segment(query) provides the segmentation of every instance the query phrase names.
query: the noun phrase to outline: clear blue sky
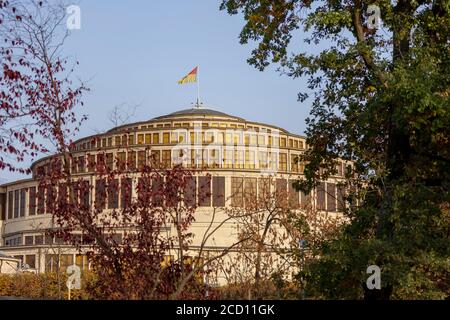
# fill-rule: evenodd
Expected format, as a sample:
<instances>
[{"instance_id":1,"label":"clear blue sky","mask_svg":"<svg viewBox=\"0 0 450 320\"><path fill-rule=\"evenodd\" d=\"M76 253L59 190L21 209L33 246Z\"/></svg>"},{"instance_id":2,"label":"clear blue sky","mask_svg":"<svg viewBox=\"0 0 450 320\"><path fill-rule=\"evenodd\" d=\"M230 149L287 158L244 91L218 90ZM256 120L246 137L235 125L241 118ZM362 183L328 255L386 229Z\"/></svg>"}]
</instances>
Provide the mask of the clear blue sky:
<instances>
[{"instance_id":1,"label":"clear blue sky","mask_svg":"<svg viewBox=\"0 0 450 320\"><path fill-rule=\"evenodd\" d=\"M297 92L305 86L305 82L279 75L273 66L262 73L246 63L253 45L240 46L238 36L244 22L242 16L229 16L225 11L219 11L220 1L204 0L183 0L159 1L137 0L128 1L82 0L78 4L81 8L82 30L74 30L66 45L66 51L81 62L76 74L85 80L90 79L88 84L91 90L85 97L83 110L89 117L80 133L80 137L93 134L95 130L106 130L112 126L107 119L108 112L116 105L124 103L131 104L141 104L133 121L141 121L189 107L196 97L196 85L192 84L180 86L176 82L198 64L200 68L200 83L202 100L214 109L255 121L268 123L282 127L294 133L302 134L305 128L304 121L309 112L309 104L297 102ZM5 172L0 174L0 179L10 181L20 176Z\"/></svg>"}]
</instances>

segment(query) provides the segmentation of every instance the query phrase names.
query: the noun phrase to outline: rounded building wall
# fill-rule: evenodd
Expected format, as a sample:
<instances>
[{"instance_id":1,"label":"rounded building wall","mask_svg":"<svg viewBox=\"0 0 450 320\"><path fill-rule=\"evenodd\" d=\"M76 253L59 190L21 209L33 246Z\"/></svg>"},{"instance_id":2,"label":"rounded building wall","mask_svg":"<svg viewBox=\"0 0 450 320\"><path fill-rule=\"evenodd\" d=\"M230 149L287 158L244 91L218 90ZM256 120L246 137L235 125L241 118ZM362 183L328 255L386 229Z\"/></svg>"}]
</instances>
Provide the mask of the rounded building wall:
<instances>
[{"instance_id":1,"label":"rounded building wall","mask_svg":"<svg viewBox=\"0 0 450 320\"><path fill-rule=\"evenodd\" d=\"M194 234L199 234L209 225L212 210L217 210L215 225L225 218L225 211L219 208L239 206L239 194L255 188L255 197L258 191L258 181L268 176L278 180L277 184L284 189L298 209L305 206L312 206L320 210L338 212L342 207L343 199L336 184L342 177L346 163L342 161L337 169L339 175L323 183L322 187L308 196L294 190L291 184L303 174L304 165L295 159L307 148L305 138L273 126L248 121L212 110L194 108L159 117L149 121L117 127L103 134L85 138L75 142L71 155L71 172L73 176L85 180L90 186L90 192L81 196L92 206L96 195L97 168L100 163L106 170L120 169L127 171L127 175L132 177L133 196L136 196L136 188L139 168L145 165L160 166L166 169L181 163L186 168L199 170L196 186L202 185L202 177L209 174L212 178L209 186L211 195L209 200L199 205L192 228ZM57 239L49 239L45 231L52 227L52 214L47 209L45 200L49 193L38 185L38 179L41 174L55 169L54 161L59 155L38 160L32 165L33 179L12 183L2 186L4 218L0 231L1 240L0 249L33 262L32 255L40 253L32 264L43 272L42 266L50 263L40 254L56 245L68 252L68 261L80 260L83 265L85 257L77 257L75 250ZM235 225L225 223L207 246L214 247L226 247L236 236ZM112 209L124 207L119 193L116 202L112 208L106 208L105 213ZM194 238L193 247L199 245L200 237Z\"/></svg>"}]
</instances>

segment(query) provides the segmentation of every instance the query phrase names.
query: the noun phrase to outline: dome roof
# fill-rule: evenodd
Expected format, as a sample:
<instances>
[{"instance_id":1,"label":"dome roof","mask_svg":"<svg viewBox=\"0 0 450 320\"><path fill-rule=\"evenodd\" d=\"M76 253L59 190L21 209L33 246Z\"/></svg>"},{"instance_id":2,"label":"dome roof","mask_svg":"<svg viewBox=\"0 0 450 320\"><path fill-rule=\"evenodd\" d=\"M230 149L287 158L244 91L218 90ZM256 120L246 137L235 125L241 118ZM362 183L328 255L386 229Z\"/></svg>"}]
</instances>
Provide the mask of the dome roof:
<instances>
[{"instance_id":1,"label":"dome roof","mask_svg":"<svg viewBox=\"0 0 450 320\"><path fill-rule=\"evenodd\" d=\"M178 111L162 116L154 118L153 120L165 119L166 118L181 117L186 116L190 117L191 116L211 116L227 118L244 120L241 118L229 115L225 113L221 112L211 109L199 107L193 107L195 108L191 108Z\"/></svg>"}]
</instances>

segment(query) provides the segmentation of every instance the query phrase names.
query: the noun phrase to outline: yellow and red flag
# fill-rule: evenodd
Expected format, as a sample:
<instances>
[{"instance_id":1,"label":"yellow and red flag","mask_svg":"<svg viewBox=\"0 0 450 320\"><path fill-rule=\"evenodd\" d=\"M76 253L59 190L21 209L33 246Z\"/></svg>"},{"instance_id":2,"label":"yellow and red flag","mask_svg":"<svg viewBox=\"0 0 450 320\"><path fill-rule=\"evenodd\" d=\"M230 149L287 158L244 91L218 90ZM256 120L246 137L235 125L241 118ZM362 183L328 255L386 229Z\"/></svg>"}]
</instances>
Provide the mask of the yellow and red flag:
<instances>
[{"instance_id":1,"label":"yellow and red flag","mask_svg":"<svg viewBox=\"0 0 450 320\"><path fill-rule=\"evenodd\" d=\"M178 84L182 84L191 83L197 82L197 77L198 67L195 67L191 72L180 80L179 79Z\"/></svg>"}]
</instances>

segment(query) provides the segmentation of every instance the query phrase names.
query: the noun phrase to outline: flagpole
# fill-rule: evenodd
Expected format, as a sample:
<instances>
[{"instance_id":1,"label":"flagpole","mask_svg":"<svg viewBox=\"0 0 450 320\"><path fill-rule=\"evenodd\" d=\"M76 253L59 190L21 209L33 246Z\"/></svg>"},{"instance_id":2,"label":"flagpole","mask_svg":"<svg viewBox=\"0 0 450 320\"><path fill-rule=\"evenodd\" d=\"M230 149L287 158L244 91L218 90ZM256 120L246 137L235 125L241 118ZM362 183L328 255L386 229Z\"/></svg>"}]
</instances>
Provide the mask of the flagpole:
<instances>
[{"instance_id":1,"label":"flagpole","mask_svg":"<svg viewBox=\"0 0 450 320\"><path fill-rule=\"evenodd\" d=\"M199 66L197 66L197 106L199 109L200 105L200 87L199 70Z\"/></svg>"}]
</instances>

